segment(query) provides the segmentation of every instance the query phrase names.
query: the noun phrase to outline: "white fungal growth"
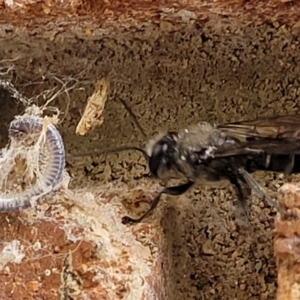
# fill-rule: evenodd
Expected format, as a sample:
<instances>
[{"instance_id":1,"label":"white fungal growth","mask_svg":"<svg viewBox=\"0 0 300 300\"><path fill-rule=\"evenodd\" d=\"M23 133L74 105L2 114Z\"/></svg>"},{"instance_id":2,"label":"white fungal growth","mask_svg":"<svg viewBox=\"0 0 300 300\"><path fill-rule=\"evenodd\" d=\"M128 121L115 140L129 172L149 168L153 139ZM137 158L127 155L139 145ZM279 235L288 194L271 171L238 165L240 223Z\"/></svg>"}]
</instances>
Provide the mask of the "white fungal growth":
<instances>
[{"instance_id":1,"label":"white fungal growth","mask_svg":"<svg viewBox=\"0 0 300 300\"><path fill-rule=\"evenodd\" d=\"M0 271L5 267L7 263L15 263L19 264L25 256L25 254L20 251L20 241L16 240L12 240L11 242L6 244L2 250L0 254Z\"/></svg>"}]
</instances>

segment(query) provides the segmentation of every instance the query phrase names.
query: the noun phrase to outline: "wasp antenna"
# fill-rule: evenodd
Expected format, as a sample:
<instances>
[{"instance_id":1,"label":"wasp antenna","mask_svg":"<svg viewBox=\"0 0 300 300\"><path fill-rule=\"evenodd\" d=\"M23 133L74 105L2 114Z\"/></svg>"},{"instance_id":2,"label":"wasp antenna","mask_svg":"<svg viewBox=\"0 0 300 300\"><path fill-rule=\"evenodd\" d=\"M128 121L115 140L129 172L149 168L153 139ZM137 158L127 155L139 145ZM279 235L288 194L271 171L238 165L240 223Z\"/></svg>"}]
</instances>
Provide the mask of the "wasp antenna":
<instances>
[{"instance_id":1,"label":"wasp antenna","mask_svg":"<svg viewBox=\"0 0 300 300\"><path fill-rule=\"evenodd\" d=\"M115 153L125 151L132 151L130 150L141 152L147 160L148 158L149 160L149 156L145 150L141 148L134 146L122 146L112 149L102 150L90 152L80 153L68 153L68 156L71 157L78 157L91 156L104 154L109 153Z\"/></svg>"},{"instance_id":2,"label":"wasp antenna","mask_svg":"<svg viewBox=\"0 0 300 300\"><path fill-rule=\"evenodd\" d=\"M131 109L124 100L118 97L117 98L122 104L129 114L137 127L141 133L146 139L147 137L147 136L145 132L139 123L135 115L132 111Z\"/></svg>"}]
</instances>

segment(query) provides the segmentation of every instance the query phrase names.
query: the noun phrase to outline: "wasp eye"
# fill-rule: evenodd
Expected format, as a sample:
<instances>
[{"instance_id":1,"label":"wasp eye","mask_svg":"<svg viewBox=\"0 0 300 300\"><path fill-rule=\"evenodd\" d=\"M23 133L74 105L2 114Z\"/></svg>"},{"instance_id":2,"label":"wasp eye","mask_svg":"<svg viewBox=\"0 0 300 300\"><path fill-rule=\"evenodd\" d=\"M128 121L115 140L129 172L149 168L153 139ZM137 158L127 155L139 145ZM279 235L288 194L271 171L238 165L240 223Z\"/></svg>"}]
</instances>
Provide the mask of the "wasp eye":
<instances>
[{"instance_id":1,"label":"wasp eye","mask_svg":"<svg viewBox=\"0 0 300 300\"><path fill-rule=\"evenodd\" d=\"M165 143L158 143L153 147L153 151L151 156L149 160L149 166L151 173L155 176L159 175L158 174L158 169L161 168L164 163L165 159L165 154L168 148L168 145Z\"/></svg>"}]
</instances>

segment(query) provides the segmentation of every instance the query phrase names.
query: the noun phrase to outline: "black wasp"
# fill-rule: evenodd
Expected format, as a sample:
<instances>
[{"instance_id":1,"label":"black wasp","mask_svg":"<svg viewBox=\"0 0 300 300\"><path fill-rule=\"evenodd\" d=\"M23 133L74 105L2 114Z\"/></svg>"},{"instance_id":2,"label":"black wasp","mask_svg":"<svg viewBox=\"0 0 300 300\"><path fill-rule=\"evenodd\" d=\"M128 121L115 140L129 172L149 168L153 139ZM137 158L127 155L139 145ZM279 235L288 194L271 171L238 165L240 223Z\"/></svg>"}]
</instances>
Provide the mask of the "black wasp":
<instances>
[{"instance_id":1,"label":"black wasp","mask_svg":"<svg viewBox=\"0 0 300 300\"><path fill-rule=\"evenodd\" d=\"M191 188L199 179L214 182L226 179L235 187L238 199L243 204L245 200L242 188L243 184L248 183L253 189L258 189L258 185L249 174L258 171L269 171L290 174L300 173L300 115L286 115L249 121L230 123L223 125L213 126L205 122L200 123L178 132L170 132L150 142L145 149L134 147L122 147L109 152L131 149L141 151L147 159L150 171L154 177L161 179L184 178L185 182L179 185L164 188L153 200L149 209L136 220L128 216L123 217L123 223L136 223L141 221L157 206L162 194L174 195L181 195Z\"/></svg>"}]
</instances>

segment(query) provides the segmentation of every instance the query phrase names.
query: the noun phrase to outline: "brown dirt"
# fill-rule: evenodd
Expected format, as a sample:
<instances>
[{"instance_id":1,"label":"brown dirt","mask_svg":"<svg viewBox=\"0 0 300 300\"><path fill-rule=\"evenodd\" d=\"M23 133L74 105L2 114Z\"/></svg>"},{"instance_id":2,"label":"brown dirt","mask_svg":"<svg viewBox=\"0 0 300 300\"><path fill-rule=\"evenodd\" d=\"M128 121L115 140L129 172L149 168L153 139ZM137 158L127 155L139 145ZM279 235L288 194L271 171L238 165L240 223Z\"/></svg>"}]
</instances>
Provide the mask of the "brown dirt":
<instances>
[{"instance_id":1,"label":"brown dirt","mask_svg":"<svg viewBox=\"0 0 300 300\"><path fill-rule=\"evenodd\" d=\"M14 63L16 67L14 72L16 84L28 97L54 84L52 80L47 80L43 84L22 86L33 80L40 80L42 75L56 74L60 77L80 75L82 89L70 93L71 104L65 120L60 127L67 151L81 152L114 147L125 144L143 145L145 140L118 99L124 99L134 112L149 138L161 131L171 128L175 130L202 120L218 123L289 113L299 113L299 88L300 68L299 35L293 34L288 27L265 23L255 26L228 18L217 21L208 21L204 26L192 25L176 28L176 24L164 32L154 24L133 33L128 31L120 35L114 34L100 38L60 38L50 41L27 36L10 38L0 42L0 59L20 57ZM272 240L274 211L253 196L248 226L243 226L235 217L233 202L236 196L230 188L203 187L195 189L179 199L171 197L165 213L163 223L169 254L167 290L170 299L274 299L276 288L276 272ZM72 188L95 186L100 189L108 183L115 185L125 184L130 188L151 180L147 176L146 161L136 152L76 159L68 157L68 169L73 177L71 184ZM74 132L86 99L93 90L92 81L103 76L111 82L113 92L106 106L103 125L84 137L75 136ZM281 177L268 174L260 174L260 183L274 192L284 182ZM40 284L36 277L28 275L28 287L34 291ZM63 112L66 108L66 98L60 97L55 103ZM16 113L7 107L6 111L11 117ZM20 232L13 227L13 235L18 236ZM5 105L10 106L13 100L6 99ZM5 129L7 119L2 119ZM72 246L64 245L66 251ZM8 216L17 222L14 215ZM80 250L79 259L84 259ZM62 264L54 260L54 265Z\"/></svg>"}]
</instances>

